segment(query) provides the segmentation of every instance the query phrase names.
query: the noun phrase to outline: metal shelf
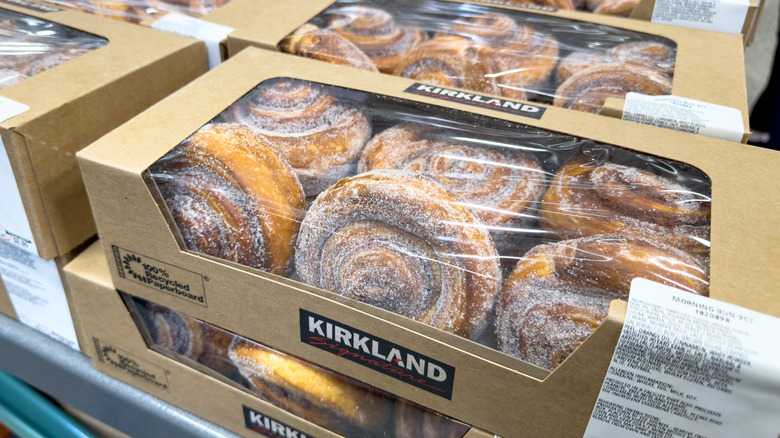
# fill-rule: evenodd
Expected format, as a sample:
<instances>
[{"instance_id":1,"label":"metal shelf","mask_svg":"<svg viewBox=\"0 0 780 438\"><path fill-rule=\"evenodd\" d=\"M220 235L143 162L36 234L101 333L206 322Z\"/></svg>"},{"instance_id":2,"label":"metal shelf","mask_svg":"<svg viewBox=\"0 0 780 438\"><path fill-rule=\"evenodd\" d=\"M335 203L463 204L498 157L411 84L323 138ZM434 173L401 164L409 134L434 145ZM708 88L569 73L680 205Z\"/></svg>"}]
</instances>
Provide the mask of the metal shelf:
<instances>
[{"instance_id":1,"label":"metal shelf","mask_svg":"<svg viewBox=\"0 0 780 438\"><path fill-rule=\"evenodd\" d=\"M0 313L0 368L53 397L69 404L124 433L134 437L176 437L231 438L240 436L113 378L96 370L88 357Z\"/></svg>"}]
</instances>

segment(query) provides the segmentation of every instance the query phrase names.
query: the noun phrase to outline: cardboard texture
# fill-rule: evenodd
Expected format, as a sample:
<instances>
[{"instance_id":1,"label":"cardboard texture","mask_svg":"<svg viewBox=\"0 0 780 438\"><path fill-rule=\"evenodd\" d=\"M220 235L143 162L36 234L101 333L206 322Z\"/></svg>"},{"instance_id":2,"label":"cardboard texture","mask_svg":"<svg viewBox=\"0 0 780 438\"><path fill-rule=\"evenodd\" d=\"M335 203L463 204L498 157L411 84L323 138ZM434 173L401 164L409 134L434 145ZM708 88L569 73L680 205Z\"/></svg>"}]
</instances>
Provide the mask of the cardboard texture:
<instances>
[{"instance_id":1,"label":"cardboard texture","mask_svg":"<svg viewBox=\"0 0 780 438\"><path fill-rule=\"evenodd\" d=\"M0 275L0 312L15 319L19 319L14 309L7 291Z\"/></svg>"},{"instance_id":2,"label":"cardboard texture","mask_svg":"<svg viewBox=\"0 0 780 438\"><path fill-rule=\"evenodd\" d=\"M369 73L250 48L78 154L114 283L118 289L171 308L362 381L472 425L510 438L522 430L534 435L582 436L620 332L626 303L613 301L608 318L590 338L553 373L457 336L356 301L288 279L184 250L144 174L150 165L263 80L279 77L296 78L443 107L461 110L577 136L686 163L704 172L712 181L710 296L775 316L780 315L777 286L779 277L771 261L780 256L780 248L772 243L780 220L780 205L764 202L765 196L780 189L774 174L780 157L772 151L556 108L547 108L539 120L402 92L414 81ZM450 400L301 342L301 311L307 311L373 335L455 367L454 384ZM175 294L149 282L142 271L136 278L132 272L154 269L179 291ZM135 144L132 151L125 150L125 144Z\"/></svg>"},{"instance_id":3,"label":"cardboard texture","mask_svg":"<svg viewBox=\"0 0 780 438\"><path fill-rule=\"evenodd\" d=\"M669 39L677 45L676 62L671 94L721 105L737 109L742 112L745 134L749 133L749 117L744 66L743 45L740 35L704 31L622 18L560 10L554 12L538 11L493 4L480 6L498 11L510 12L514 11L610 26L614 28L639 32ZM334 0L299 0L288 2L235 0L208 16L208 20L231 27L236 30L228 35L228 55L232 56L246 47L252 46L277 51L277 46L286 36L333 4ZM722 56L716 58L710 55L715 47ZM446 9L448 1L436 3ZM457 1L449 3L464 3Z\"/></svg>"},{"instance_id":4,"label":"cardboard texture","mask_svg":"<svg viewBox=\"0 0 780 438\"><path fill-rule=\"evenodd\" d=\"M95 227L75 157L76 152L206 71L205 52L201 42L140 27L75 12L36 12L30 9L2 4L3 8L63 25L105 38L109 41L106 45L0 91L1 96L29 106L29 110L0 123L0 134L9 157L40 256L48 260L67 253L96 233Z\"/></svg>"},{"instance_id":5,"label":"cardboard texture","mask_svg":"<svg viewBox=\"0 0 780 438\"><path fill-rule=\"evenodd\" d=\"M97 369L203 418L216 423L238 434L251 438L261 435L278 436L337 437L341 436L326 430L259 399L249 393L148 348L119 294L113 287L107 263L99 245L95 244L65 268L64 273L75 306L83 317L79 334L85 353L91 357ZM244 406L297 430L300 435L289 435L257 432L248 428L244 415ZM472 428L463 438L489 438L494 435Z\"/></svg>"}]
</instances>

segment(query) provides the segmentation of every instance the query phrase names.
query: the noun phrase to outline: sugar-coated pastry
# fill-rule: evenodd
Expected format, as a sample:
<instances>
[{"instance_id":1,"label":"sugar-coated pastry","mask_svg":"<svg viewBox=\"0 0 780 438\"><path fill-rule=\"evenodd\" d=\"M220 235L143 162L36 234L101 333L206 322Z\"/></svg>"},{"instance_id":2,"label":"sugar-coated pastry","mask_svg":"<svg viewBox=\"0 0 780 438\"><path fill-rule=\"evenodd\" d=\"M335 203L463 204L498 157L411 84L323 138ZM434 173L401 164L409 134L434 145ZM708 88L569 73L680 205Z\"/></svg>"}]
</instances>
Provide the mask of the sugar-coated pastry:
<instances>
[{"instance_id":1,"label":"sugar-coated pastry","mask_svg":"<svg viewBox=\"0 0 780 438\"><path fill-rule=\"evenodd\" d=\"M311 207L301 227L295 258L296 270L304 282L390 311L464 337L478 338L490 321L494 301L500 285L501 274L496 250L487 230L463 202L437 183L423 176L401 171L374 171L343 180L321 194Z\"/></svg>"},{"instance_id":2,"label":"sugar-coated pastry","mask_svg":"<svg viewBox=\"0 0 780 438\"><path fill-rule=\"evenodd\" d=\"M507 280L496 308L496 329L500 350L547 369L556 369L606 318L610 301L616 299L627 299L631 280L640 277L698 294L708 295L708 273L697 259L671 246L644 238L615 235L598 235L537 246L527 253L517 265Z\"/></svg>"},{"instance_id":3,"label":"sugar-coated pastry","mask_svg":"<svg viewBox=\"0 0 780 438\"><path fill-rule=\"evenodd\" d=\"M284 52L319 60L335 64L348 66L369 71L378 71L377 67L365 53L345 38L333 32L319 28L311 24L305 24L279 43L279 48Z\"/></svg>"},{"instance_id":4,"label":"sugar-coated pastry","mask_svg":"<svg viewBox=\"0 0 780 438\"><path fill-rule=\"evenodd\" d=\"M640 0L586 0L587 9L596 14L628 17L639 4Z\"/></svg>"},{"instance_id":5,"label":"sugar-coated pastry","mask_svg":"<svg viewBox=\"0 0 780 438\"><path fill-rule=\"evenodd\" d=\"M539 224L559 238L567 238L614 233L639 236L662 242L705 259L709 252L710 212L711 201L708 194L698 193L670 179L633 167L607 162L602 163L579 156L566 164L557 172L543 198Z\"/></svg>"},{"instance_id":6,"label":"sugar-coated pastry","mask_svg":"<svg viewBox=\"0 0 780 438\"><path fill-rule=\"evenodd\" d=\"M263 399L298 416L342 435L353 436L372 436L382 430L391 415L391 401L388 396L372 389L354 380L240 337L236 337L229 349L229 356L249 383L249 389Z\"/></svg>"},{"instance_id":7,"label":"sugar-coated pastry","mask_svg":"<svg viewBox=\"0 0 780 438\"><path fill-rule=\"evenodd\" d=\"M588 51L574 51L562 59L559 63L556 70L556 84L559 85L574 74L594 66L610 62L611 58L603 51Z\"/></svg>"},{"instance_id":8,"label":"sugar-coated pastry","mask_svg":"<svg viewBox=\"0 0 780 438\"><path fill-rule=\"evenodd\" d=\"M278 155L270 141L246 127L236 124L212 124L203 127L153 166L152 174L188 249L281 275L286 273L291 264L295 238L306 207L305 194L292 168Z\"/></svg>"},{"instance_id":9,"label":"sugar-coated pastry","mask_svg":"<svg viewBox=\"0 0 780 438\"><path fill-rule=\"evenodd\" d=\"M427 40L427 34L420 28L400 26L391 14L381 9L363 6L351 6L335 10L330 14L328 29L350 41L367 55L381 72L390 73L408 52Z\"/></svg>"},{"instance_id":10,"label":"sugar-coated pastry","mask_svg":"<svg viewBox=\"0 0 780 438\"><path fill-rule=\"evenodd\" d=\"M505 87L495 74L506 71L505 63L495 50L488 46L457 36L438 36L418 46L407 55L394 69L393 74L414 79L419 81L451 88L458 88L490 94L501 95ZM511 92L516 93L516 89Z\"/></svg>"},{"instance_id":11,"label":"sugar-coated pastry","mask_svg":"<svg viewBox=\"0 0 780 438\"><path fill-rule=\"evenodd\" d=\"M169 308L144 301L144 318L152 343L166 351L184 356L196 361L219 373L232 377L237 370L228 356L228 349L234 336L230 333Z\"/></svg>"},{"instance_id":12,"label":"sugar-coated pastry","mask_svg":"<svg viewBox=\"0 0 780 438\"><path fill-rule=\"evenodd\" d=\"M487 13L479 15L460 17L450 24L449 33L486 45L496 50L505 63L504 70L496 73L501 89L501 95L518 99L524 99L547 86L558 62L558 44L554 37L539 32L527 24L519 25L508 15L497 13Z\"/></svg>"},{"instance_id":13,"label":"sugar-coated pastry","mask_svg":"<svg viewBox=\"0 0 780 438\"><path fill-rule=\"evenodd\" d=\"M297 80L285 79L272 79L262 83L232 106L221 119L249 126L269 140L280 154L294 169L307 195L313 197L342 178L355 173L358 155L371 136L371 125L365 111L354 105L348 105L330 94L319 85Z\"/></svg>"},{"instance_id":14,"label":"sugar-coated pastry","mask_svg":"<svg viewBox=\"0 0 780 438\"><path fill-rule=\"evenodd\" d=\"M502 3L510 5L527 6L539 6L547 8L566 10L574 10L576 5L580 0L575 0L574 2L571 0L494 0L490 2Z\"/></svg>"},{"instance_id":15,"label":"sugar-coated pastry","mask_svg":"<svg viewBox=\"0 0 780 438\"><path fill-rule=\"evenodd\" d=\"M671 82L669 77L654 70L631 63L614 62L590 67L574 74L564 81L556 90L553 104L560 107L598 114L608 97L623 98L629 92L635 92L647 95L667 95L671 93Z\"/></svg>"},{"instance_id":16,"label":"sugar-coated pastry","mask_svg":"<svg viewBox=\"0 0 780 438\"><path fill-rule=\"evenodd\" d=\"M422 174L438 182L464 201L484 224L493 227L491 234L499 251L508 249L513 234L520 234L511 230L527 223L530 216L528 209L539 201L546 186L546 176L538 160L530 154L514 147L509 139L487 139L482 135L476 136L472 133L409 122L388 129L371 139L361 155L358 170L361 173L373 170L396 169ZM499 146L503 140L505 147Z\"/></svg>"}]
</instances>

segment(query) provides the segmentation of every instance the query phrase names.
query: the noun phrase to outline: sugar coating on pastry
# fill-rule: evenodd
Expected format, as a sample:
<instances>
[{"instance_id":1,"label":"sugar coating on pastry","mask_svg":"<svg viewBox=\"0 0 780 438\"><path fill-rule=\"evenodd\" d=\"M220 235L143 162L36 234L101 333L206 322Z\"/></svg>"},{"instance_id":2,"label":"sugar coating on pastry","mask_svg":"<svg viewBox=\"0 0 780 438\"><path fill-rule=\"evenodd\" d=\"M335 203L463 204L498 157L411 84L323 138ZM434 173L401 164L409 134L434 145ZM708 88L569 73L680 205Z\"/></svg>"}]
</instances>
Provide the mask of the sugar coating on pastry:
<instances>
[{"instance_id":1,"label":"sugar coating on pastry","mask_svg":"<svg viewBox=\"0 0 780 438\"><path fill-rule=\"evenodd\" d=\"M306 206L305 194L292 169L274 150L266 139L246 128L235 124L211 124L202 128L152 167L152 173L187 247L192 250L282 275L286 273L291 262L295 236Z\"/></svg>"},{"instance_id":2,"label":"sugar coating on pastry","mask_svg":"<svg viewBox=\"0 0 780 438\"><path fill-rule=\"evenodd\" d=\"M328 29L353 43L371 59L381 72L390 73L406 54L415 47L427 40L427 34L421 29L414 27L405 27L399 25L391 14L382 9L363 6L351 6L335 10L330 14Z\"/></svg>"},{"instance_id":3,"label":"sugar coating on pastry","mask_svg":"<svg viewBox=\"0 0 780 438\"><path fill-rule=\"evenodd\" d=\"M377 72L377 67L365 53L345 38L331 31L319 28L311 24L305 24L279 43L280 51L319 60L339 65L343 65L355 68Z\"/></svg>"},{"instance_id":4,"label":"sugar coating on pastry","mask_svg":"<svg viewBox=\"0 0 780 438\"><path fill-rule=\"evenodd\" d=\"M342 178L355 173L358 155L370 137L371 125L366 112L355 105L344 103L324 90L320 85L289 79L272 79L264 82L230 107L221 119L248 126L269 140L286 161L293 167L307 195L313 197Z\"/></svg>"},{"instance_id":5,"label":"sugar coating on pastry","mask_svg":"<svg viewBox=\"0 0 780 438\"><path fill-rule=\"evenodd\" d=\"M647 95L668 95L671 91L671 82L668 76L642 66L628 63L613 62L605 64L596 65L573 74L559 86L555 93L554 104L556 106L592 113L598 113L608 97L622 98L629 92L635 92Z\"/></svg>"},{"instance_id":6,"label":"sugar coating on pastry","mask_svg":"<svg viewBox=\"0 0 780 438\"><path fill-rule=\"evenodd\" d=\"M650 238L670 245L705 259L709 251L710 217L711 200L708 194L696 192L675 181L634 167L608 162L599 164L587 162L578 158L564 165L556 174L543 198L539 224L559 237L566 238L608 233L617 233Z\"/></svg>"},{"instance_id":7,"label":"sugar coating on pastry","mask_svg":"<svg viewBox=\"0 0 780 438\"><path fill-rule=\"evenodd\" d=\"M488 46L457 36L437 36L409 52L393 71L394 75L410 78L446 87L461 88L468 90L492 94L501 95L502 91L501 83L497 78L496 74L506 71L505 63L495 50Z\"/></svg>"},{"instance_id":8,"label":"sugar coating on pastry","mask_svg":"<svg viewBox=\"0 0 780 438\"><path fill-rule=\"evenodd\" d=\"M457 130L450 130L409 122L390 128L375 136L362 152L358 167L360 173L373 170L390 169L403 170L424 175L438 182L464 201L484 224L503 229L490 230L496 244L500 247L498 236L500 230L511 234L510 228L519 227L528 222L529 214L527 210L540 199L546 186L547 176L537 159L528 153L513 147L506 139L488 138ZM503 147L498 145L507 141Z\"/></svg>"},{"instance_id":9,"label":"sugar coating on pastry","mask_svg":"<svg viewBox=\"0 0 780 438\"><path fill-rule=\"evenodd\" d=\"M253 388L262 396L272 402L281 403L293 412L319 424L333 422L338 419L345 420L367 429L378 428L385 422L389 413L389 401L386 396L361 385L357 382L322 368L240 337L236 337L229 349L229 357L236 365L241 373L253 384Z\"/></svg>"},{"instance_id":10,"label":"sugar coating on pastry","mask_svg":"<svg viewBox=\"0 0 780 438\"><path fill-rule=\"evenodd\" d=\"M579 346L605 319L611 299L627 299L632 279L639 277L675 287L696 294L707 295L709 286L708 271L699 260L682 251L660 242L641 237L612 234L590 236L537 246L528 252L516 266L507 280L496 308L496 329L500 350L548 369L554 369Z\"/></svg>"},{"instance_id":11,"label":"sugar coating on pastry","mask_svg":"<svg viewBox=\"0 0 780 438\"><path fill-rule=\"evenodd\" d=\"M295 264L298 273L304 282L359 300L392 310L438 328L467 337L478 337L488 324L501 277L496 250L488 232L472 212L442 186L422 176L400 171L389 170L370 172L343 180L320 195L311 207L302 225L296 250Z\"/></svg>"},{"instance_id":12,"label":"sugar coating on pastry","mask_svg":"<svg viewBox=\"0 0 780 438\"><path fill-rule=\"evenodd\" d=\"M675 49L663 43L651 41L633 41L635 42L624 43L617 46L608 51L608 56L615 61L630 63L645 67L672 77L674 70L676 53Z\"/></svg>"}]
</instances>

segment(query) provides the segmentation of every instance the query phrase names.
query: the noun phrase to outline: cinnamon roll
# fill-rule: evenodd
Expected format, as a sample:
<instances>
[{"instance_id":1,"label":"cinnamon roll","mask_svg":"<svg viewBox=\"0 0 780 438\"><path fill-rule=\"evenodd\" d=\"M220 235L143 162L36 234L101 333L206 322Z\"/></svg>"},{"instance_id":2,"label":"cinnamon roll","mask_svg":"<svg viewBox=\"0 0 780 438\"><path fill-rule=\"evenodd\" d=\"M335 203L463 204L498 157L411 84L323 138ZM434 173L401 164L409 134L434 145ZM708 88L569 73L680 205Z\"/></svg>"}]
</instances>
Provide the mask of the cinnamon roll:
<instances>
[{"instance_id":1,"label":"cinnamon roll","mask_svg":"<svg viewBox=\"0 0 780 438\"><path fill-rule=\"evenodd\" d=\"M304 24L279 43L280 51L336 64L377 72L377 66L359 48L341 36L333 32L321 29L314 25Z\"/></svg>"},{"instance_id":2,"label":"cinnamon roll","mask_svg":"<svg viewBox=\"0 0 780 438\"><path fill-rule=\"evenodd\" d=\"M393 71L395 67L408 52L427 40L427 34L421 29L413 27L403 27L398 25L391 14L381 9L362 6L352 6L336 10L330 16L328 29L350 41L367 55L377 67L380 72L389 73Z\"/></svg>"},{"instance_id":3,"label":"cinnamon roll","mask_svg":"<svg viewBox=\"0 0 780 438\"><path fill-rule=\"evenodd\" d=\"M577 3L581 0L571 1L573 0L495 0L499 3L522 6L540 6L546 8L565 10L575 10L575 3Z\"/></svg>"},{"instance_id":4,"label":"cinnamon roll","mask_svg":"<svg viewBox=\"0 0 780 438\"><path fill-rule=\"evenodd\" d=\"M628 17L639 4L641 0L589 0L587 3L589 10L596 14Z\"/></svg>"},{"instance_id":5,"label":"cinnamon roll","mask_svg":"<svg viewBox=\"0 0 780 438\"><path fill-rule=\"evenodd\" d=\"M351 434L355 436L372 436L382 430L390 415L391 401L385 394L374 391L358 382L288 355L263 346L241 337L236 337L229 349L229 356L249 383L249 389L263 399L300 417L340 434Z\"/></svg>"},{"instance_id":6,"label":"cinnamon roll","mask_svg":"<svg viewBox=\"0 0 780 438\"><path fill-rule=\"evenodd\" d=\"M147 330L151 338L152 343L166 351L184 356L200 363L213 370L229 377L234 376L236 369L228 357L228 349L234 336L227 332L211 325L166 307L136 299L143 307Z\"/></svg>"},{"instance_id":7,"label":"cinnamon roll","mask_svg":"<svg viewBox=\"0 0 780 438\"><path fill-rule=\"evenodd\" d=\"M599 235L537 246L523 257L507 280L496 308L496 329L500 350L547 369L555 369L606 319L611 299L627 299L631 280L640 277L682 289L696 294L707 295L708 285L707 271L695 258L670 246L644 238L615 235Z\"/></svg>"},{"instance_id":8,"label":"cinnamon roll","mask_svg":"<svg viewBox=\"0 0 780 438\"><path fill-rule=\"evenodd\" d=\"M647 95L668 95L671 91L671 81L667 76L650 69L633 64L625 63L609 63L591 67L573 74L559 86L555 93L554 104L555 106L593 113L598 113L608 97L622 98L629 92L635 92Z\"/></svg>"},{"instance_id":9,"label":"cinnamon roll","mask_svg":"<svg viewBox=\"0 0 780 438\"><path fill-rule=\"evenodd\" d=\"M275 151L268 140L245 127L235 124L211 124L202 128L151 167L151 172L188 249L284 276L290 266L295 238L306 207L305 194L292 169Z\"/></svg>"},{"instance_id":10,"label":"cinnamon roll","mask_svg":"<svg viewBox=\"0 0 780 438\"><path fill-rule=\"evenodd\" d=\"M554 37L536 31L532 26L525 24L519 25L509 16L498 13L488 13L480 15L461 17L450 25L450 33L481 43L497 50L505 65L502 71L494 72L501 86L501 96L523 99L546 86L552 75L558 62L558 44Z\"/></svg>"},{"instance_id":11,"label":"cinnamon roll","mask_svg":"<svg viewBox=\"0 0 780 438\"><path fill-rule=\"evenodd\" d=\"M674 181L636 168L614 163L598 163L579 156L566 164L557 172L543 198L540 220L542 226L560 238L569 238L599 234L614 233L644 237L667 244L706 259L709 249L710 219L710 197L706 194L696 192Z\"/></svg>"},{"instance_id":12,"label":"cinnamon roll","mask_svg":"<svg viewBox=\"0 0 780 438\"><path fill-rule=\"evenodd\" d=\"M513 234L518 234L516 228L528 223L528 209L540 199L546 185L546 177L537 159L528 153L511 147L489 146L482 142L483 138L469 138L469 134L443 128L432 127L417 123L404 123L381 132L369 142L361 155L358 168L360 173L373 170L396 169L421 174L438 182L464 201L484 224L492 227L491 234L498 249L502 252L510 247ZM507 139L491 139L494 146Z\"/></svg>"},{"instance_id":13,"label":"cinnamon roll","mask_svg":"<svg viewBox=\"0 0 780 438\"><path fill-rule=\"evenodd\" d=\"M612 60L636 65L648 68L671 77L674 71L676 51L668 45L662 43L650 41L638 41L621 44L609 50L608 55Z\"/></svg>"},{"instance_id":14,"label":"cinnamon roll","mask_svg":"<svg viewBox=\"0 0 780 438\"><path fill-rule=\"evenodd\" d=\"M282 157L291 165L309 197L313 197L342 178L354 173L358 156L371 134L371 125L365 112L354 106L348 106L316 84L290 79L273 79L264 82L233 105L221 119L250 126L271 142Z\"/></svg>"},{"instance_id":15,"label":"cinnamon roll","mask_svg":"<svg viewBox=\"0 0 780 438\"><path fill-rule=\"evenodd\" d=\"M575 51L563 58L559 63L556 70L556 83L558 86L571 76L579 72L594 66L603 64L612 61L606 53L597 51Z\"/></svg>"},{"instance_id":16,"label":"cinnamon roll","mask_svg":"<svg viewBox=\"0 0 780 438\"><path fill-rule=\"evenodd\" d=\"M501 274L496 250L488 232L463 201L453 195L440 185L425 177L400 171L374 171L343 180L321 194L312 205L303 222L297 245L295 261L297 271L304 282L402 315L464 337L478 338L489 323L494 300L499 287Z\"/></svg>"},{"instance_id":17,"label":"cinnamon roll","mask_svg":"<svg viewBox=\"0 0 780 438\"><path fill-rule=\"evenodd\" d=\"M438 36L418 46L407 55L393 70L393 74L437 85L497 95L501 95L505 87L496 75L507 70L501 56L493 49L486 45L477 43L457 36ZM518 90L511 89L512 93L516 94Z\"/></svg>"}]
</instances>

